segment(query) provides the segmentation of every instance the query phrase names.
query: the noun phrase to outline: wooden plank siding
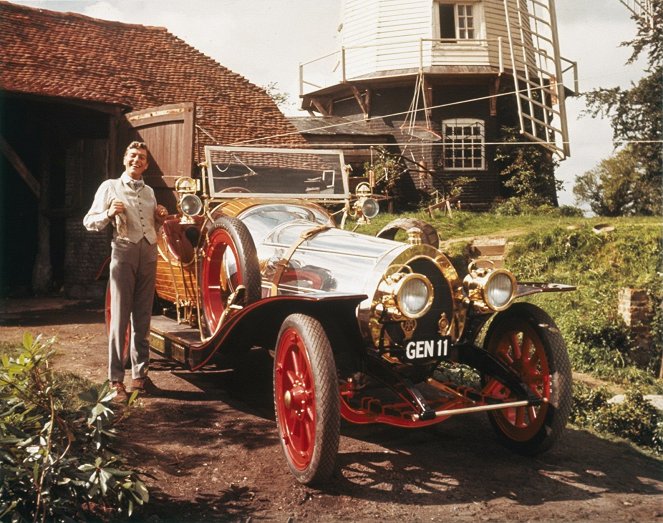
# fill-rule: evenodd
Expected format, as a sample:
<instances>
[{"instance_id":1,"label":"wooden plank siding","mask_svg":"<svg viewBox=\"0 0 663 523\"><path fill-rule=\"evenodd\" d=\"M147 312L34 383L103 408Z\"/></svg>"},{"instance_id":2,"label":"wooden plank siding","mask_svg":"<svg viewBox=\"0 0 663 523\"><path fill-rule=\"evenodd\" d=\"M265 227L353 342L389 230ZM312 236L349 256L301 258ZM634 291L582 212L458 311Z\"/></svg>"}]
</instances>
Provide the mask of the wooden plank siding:
<instances>
[{"instance_id":1,"label":"wooden plank siding","mask_svg":"<svg viewBox=\"0 0 663 523\"><path fill-rule=\"evenodd\" d=\"M346 78L352 78L375 71L372 65L375 61L376 48L373 44L377 35L377 27L379 0L370 0L362 2L361 0L346 0L344 7L344 14L342 34L342 44L346 51Z\"/></svg>"},{"instance_id":2,"label":"wooden plank siding","mask_svg":"<svg viewBox=\"0 0 663 523\"><path fill-rule=\"evenodd\" d=\"M145 174L145 182L154 189L157 201L168 208L169 212L175 212L176 206L176 199L174 191L175 183L179 177L193 175L193 143L194 115L195 107L193 103L187 102L180 104L174 104L132 112L125 115L128 135L127 143L134 139L144 141L148 146L150 152L149 159L150 164ZM126 146L123 142L122 147Z\"/></svg>"},{"instance_id":3,"label":"wooden plank siding","mask_svg":"<svg viewBox=\"0 0 663 523\"><path fill-rule=\"evenodd\" d=\"M437 3L433 0L374 0L366 2L359 0L346 0L343 20L342 41L346 54L346 78L352 79L380 72L414 69L433 66L490 66L495 69L499 68L501 54L503 67L511 68L511 64L506 16L502 0L493 0L474 3L482 7L483 15L477 18L482 21L483 29L478 40L453 43L438 42ZM520 0L509 0L510 12L510 27L515 39L521 39L517 11ZM515 59L518 68L524 68L523 48L514 47Z\"/></svg>"}]
</instances>

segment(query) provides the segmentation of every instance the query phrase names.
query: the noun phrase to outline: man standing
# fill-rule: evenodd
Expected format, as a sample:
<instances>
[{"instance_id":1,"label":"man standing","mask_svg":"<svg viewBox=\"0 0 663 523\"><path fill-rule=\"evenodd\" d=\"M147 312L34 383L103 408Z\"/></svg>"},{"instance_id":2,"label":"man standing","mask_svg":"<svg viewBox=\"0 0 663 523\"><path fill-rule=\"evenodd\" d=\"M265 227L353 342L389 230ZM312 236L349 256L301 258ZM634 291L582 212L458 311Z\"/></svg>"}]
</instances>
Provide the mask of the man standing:
<instances>
[{"instance_id":1,"label":"man standing","mask_svg":"<svg viewBox=\"0 0 663 523\"><path fill-rule=\"evenodd\" d=\"M111 222L114 226L110 271L111 316L109 335L109 378L117 394L116 399L126 401L127 393L124 383L125 366L123 351L128 326L131 321L131 333L130 354L132 373L132 390L141 393L158 390L147 375L149 362L149 343L148 338L155 286L157 251L157 227L167 214L166 208L157 204L152 188L144 184L142 176L148 165L148 151L145 143L134 141L129 144L123 158L125 170L119 178L104 181L97 190L92 206L84 218L84 226L91 231L101 231Z\"/></svg>"}]
</instances>

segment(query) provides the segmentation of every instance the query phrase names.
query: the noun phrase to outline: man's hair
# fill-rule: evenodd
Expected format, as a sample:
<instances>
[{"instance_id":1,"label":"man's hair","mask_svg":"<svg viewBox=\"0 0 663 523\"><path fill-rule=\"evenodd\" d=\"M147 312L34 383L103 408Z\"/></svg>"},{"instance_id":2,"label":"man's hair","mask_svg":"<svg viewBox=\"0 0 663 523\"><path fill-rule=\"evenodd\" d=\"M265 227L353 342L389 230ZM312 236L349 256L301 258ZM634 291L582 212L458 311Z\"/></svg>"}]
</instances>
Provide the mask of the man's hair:
<instances>
[{"instance_id":1,"label":"man's hair","mask_svg":"<svg viewBox=\"0 0 663 523\"><path fill-rule=\"evenodd\" d=\"M146 143L139 141L132 141L128 146L125 152L125 154L131 149L141 149L146 151L147 153L148 149Z\"/></svg>"}]
</instances>

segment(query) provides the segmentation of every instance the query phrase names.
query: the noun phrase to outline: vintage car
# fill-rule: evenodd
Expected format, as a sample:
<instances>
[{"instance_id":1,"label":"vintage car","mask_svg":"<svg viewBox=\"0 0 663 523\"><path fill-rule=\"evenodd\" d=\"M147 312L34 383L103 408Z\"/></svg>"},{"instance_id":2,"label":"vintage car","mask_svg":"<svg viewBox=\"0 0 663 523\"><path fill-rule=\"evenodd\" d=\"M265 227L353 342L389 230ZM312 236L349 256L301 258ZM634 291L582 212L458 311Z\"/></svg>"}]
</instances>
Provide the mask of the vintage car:
<instances>
[{"instance_id":1,"label":"vintage car","mask_svg":"<svg viewBox=\"0 0 663 523\"><path fill-rule=\"evenodd\" d=\"M540 308L516 299L535 293L573 289L566 285L518 282L510 271L473 261L463 279L439 247L437 235L429 224L404 219L386 227L376 237L336 227L336 217L366 221L379 210L366 185L351 194L343 155L340 151L221 147L207 147L200 179L182 178L177 181L178 213L165 220L160 235L156 294L165 314L152 317L151 348L195 371L211 364L218 358L263 346L273 354L273 386L276 426L288 465L297 480L307 485L324 481L334 470L338 450L341 419L360 424L381 423L413 429L438 423L458 414L486 412L500 440L516 451L530 455L549 449L564 430L571 405L571 371L565 344L553 320ZM400 233L407 241L394 240Z\"/></svg>"}]
</instances>

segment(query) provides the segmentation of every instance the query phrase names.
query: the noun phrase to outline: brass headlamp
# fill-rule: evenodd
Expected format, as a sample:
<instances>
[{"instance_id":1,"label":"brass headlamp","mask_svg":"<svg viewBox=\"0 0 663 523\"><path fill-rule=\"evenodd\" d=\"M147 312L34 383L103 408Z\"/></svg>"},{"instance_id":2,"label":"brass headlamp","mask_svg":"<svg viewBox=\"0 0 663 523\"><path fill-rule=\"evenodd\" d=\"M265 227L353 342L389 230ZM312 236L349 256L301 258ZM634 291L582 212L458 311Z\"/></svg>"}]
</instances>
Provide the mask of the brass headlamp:
<instances>
[{"instance_id":1,"label":"brass headlamp","mask_svg":"<svg viewBox=\"0 0 663 523\"><path fill-rule=\"evenodd\" d=\"M508 270L499 268L497 269L493 268L492 264L488 267L478 267L477 262L472 262L467 269L469 273L465 278L463 282L465 289L470 300L480 309L486 309L494 311L501 311L509 307L513 300L517 289L517 283L513 274Z\"/></svg>"},{"instance_id":2,"label":"brass headlamp","mask_svg":"<svg viewBox=\"0 0 663 523\"><path fill-rule=\"evenodd\" d=\"M385 276L378 287L382 297L378 308L383 308L394 320L422 318L430 309L434 296L432 283L422 274L398 271Z\"/></svg>"},{"instance_id":3,"label":"brass headlamp","mask_svg":"<svg viewBox=\"0 0 663 523\"><path fill-rule=\"evenodd\" d=\"M203 207L202 201L196 194L198 187L197 181L189 177L179 177L175 183L175 189L178 195L178 209L182 214L181 223L194 223L193 217L201 214Z\"/></svg>"}]
</instances>

